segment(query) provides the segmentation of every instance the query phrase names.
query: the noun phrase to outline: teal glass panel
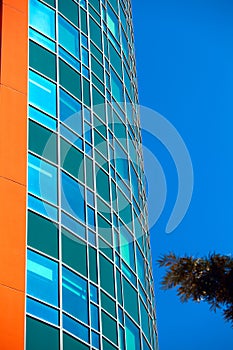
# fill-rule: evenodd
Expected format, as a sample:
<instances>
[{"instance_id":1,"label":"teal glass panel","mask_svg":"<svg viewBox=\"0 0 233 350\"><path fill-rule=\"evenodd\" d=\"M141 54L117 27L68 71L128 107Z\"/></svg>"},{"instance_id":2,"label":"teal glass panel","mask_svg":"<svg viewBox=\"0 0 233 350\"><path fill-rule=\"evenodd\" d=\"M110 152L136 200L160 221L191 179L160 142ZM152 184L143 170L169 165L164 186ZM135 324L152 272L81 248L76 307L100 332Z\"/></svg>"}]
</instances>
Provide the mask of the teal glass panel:
<instances>
[{"instance_id":1,"label":"teal glass panel","mask_svg":"<svg viewBox=\"0 0 233 350\"><path fill-rule=\"evenodd\" d=\"M47 321L55 325L59 325L59 315L58 310L55 309L39 302L35 300L28 297L27 296L26 303L26 312L29 314L33 315L42 320Z\"/></svg>"},{"instance_id":2,"label":"teal glass panel","mask_svg":"<svg viewBox=\"0 0 233 350\"><path fill-rule=\"evenodd\" d=\"M60 80L60 84L71 93L80 100L81 100L81 78L79 73L78 73L60 59L59 62L59 68L60 76L59 74Z\"/></svg>"},{"instance_id":3,"label":"teal glass panel","mask_svg":"<svg viewBox=\"0 0 233 350\"><path fill-rule=\"evenodd\" d=\"M27 294L36 298L40 300L48 303L55 306L58 306L58 265L57 263L34 252L28 249L27 254Z\"/></svg>"},{"instance_id":4,"label":"teal glass panel","mask_svg":"<svg viewBox=\"0 0 233 350\"><path fill-rule=\"evenodd\" d=\"M117 52L111 43L109 43L110 59L112 65L116 71L119 75L121 78L122 76L122 63L120 55Z\"/></svg>"},{"instance_id":5,"label":"teal glass panel","mask_svg":"<svg viewBox=\"0 0 233 350\"><path fill-rule=\"evenodd\" d=\"M30 0L29 11L29 25L36 29L38 31L53 39L55 39L55 11L51 9L38 0Z\"/></svg>"},{"instance_id":6,"label":"teal glass panel","mask_svg":"<svg viewBox=\"0 0 233 350\"><path fill-rule=\"evenodd\" d=\"M115 303L107 294L102 291L101 292L101 307L106 310L109 314L116 318L116 307Z\"/></svg>"},{"instance_id":7,"label":"teal glass panel","mask_svg":"<svg viewBox=\"0 0 233 350\"><path fill-rule=\"evenodd\" d=\"M56 205L57 201L57 169L53 166L46 162L30 154L28 156L28 191L33 194L50 202Z\"/></svg>"},{"instance_id":8,"label":"teal glass panel","mask_svg":"<svg viewBox=\"0 0 233 350\"><path fill-rule=\"evenodd\" d=\"M28 245L56 258L58 258L58 229L57 225L53 222L35 213L28 211L28 222L27 226L28 236L28 242L27 240Z\"/></svg>"},{"instance_id":9,"label":"teal glass panel","mask_svg":"<svg viewBox=\"0 0 233 350\"><path fill-rule=\"evenodd\" d=\"M114 12L111 8L112 7L108 6L107 13L107 21L108 27L109 29L117 40L119 39L119 28L118 19Z\"/></svg>"},{"instance_id":10,"label":"teal glass panel","mask_svg":"<svg viewBox=\"0 0 233 350\"><path fill-rule=\"evenodd\" d=\"M121 226L120 229L120 247L121 255L122 257L129 266L134 270L135 268L134 247L134 240L133 236L129 233L124 226Z\"/></svg>"},{"instance_id":11,"label":"teal glass panel","mask_svg":"<svg viewBox=\"0 0 233 350\"><path fill-rule=\"evenodd\" d=\"M74 25L78 26L78 7L76 3L74 1L70 0L59 0L58 3L58 8L59 12L60 12L71 21Z\"/></svg>"},{"instance_id":12,"label":"teal glass panel","mask_svg":"<svg viewBox=\"0 0 233 350\"><path fill-rule=\"evenodd\" d=\"M86 35L87 33L87 16L86 11L81 8L80 10L81 18L81 29Z\"/></svg>"},{"instance_id":13,"label":"teal glass panel","mask_svg":"<svg viewBox=\"0 0 233 350\"><path fill-rule=\"evenodd\" d=\"M126 341L126 350L141 350L140 341L140 335L138 327L126 316L125 317L125 323Z\"/></svg>"},{"instance_id":14,"label":"teal glass panel","mask_svg":"<svg viewBox=\"0 0 233 350\"><path fill-rule=\"evenodd\" d=\"M79 45L79 31L76 29L70 24L60 16L59 16L58 20L59 38L59 44L63 46L68 52L72 54L76 57L79 58L80 54Z\"/></svg>"},{"instance_id":15,"label":"teal glass panel","mask_svg":"<svg viewBox=\"0 0 233 350\"><path fill-rule=\"evenodd\" d=\"M59 330L56 328L52 326L48 325L43 322L39 321L27 316L26 321L26 349L29 350L51 350L51 349L55 350L59 350Z\"/></svg>"},{"instance_id":16,"label":"teal glass panel","mask_svg":"<svg viewBox=\"0 0 233 350\"><path fill-rule=\"evenodd\" d=\"M149 323L149 320L148 313L142 301L140 301L140 306L141 322L141 326L148 340L150 341Z\"/></svg>"},{"instance_id":17,"label":"teal glass panel","mask_svg":"<svg viewBox=\"0 0 233 350\"><path fill-rule=\"evenodd\" d=\"M65 333L63 333L63 349L66 350L90 350L90 348L86 345L79 341L80 340L75 339L67 334Z\"/></svg>"},{"instance_id":18,"label":"teal glass panel","mask_svg":"<svg viewBox=\"0 0 233 350\"><path fill-rule=\"evenodd\" d=\"M60 120L69 126L69 127L80 135L82 135L82 121L81 104L62 89L61 88L59 92L60 100Z\"/></svg>"},{"instance_id":19,"label":"teal glass panel","mask_svg":"<svg viewBox=\"0 0 233 350\"><path fill-rule=\"evenodd\" d=\"M61 158L60 156L61 162L61 167L78 179L83 182L84 180L84 156L82 152L76 148L72 146L72 145L61 138L60 146L61 154Z\"/></svg>"},{"instance_id":20,"label":"teal glass panel","mask_svg":"<svg viewBox=\"0 0 233 350\"><path fill-rule=\"evenodd\" d=\"M29 72L29 103L38 108L55 117L56 117L56 85L39 75L34 72L30 71Z\"/></svg>"},{"instance_id":21,"label":"teal glass panel","mask_svg":"<svg viewBox=\"0 0 233 350\"><path fill-rule=\"evenodd\" d=\"M92 248L94 247L89 246L89 277L93 282L97 283L97 254L96 249Z\"/></svg>"},{"instance_id":22,"label":"teal glass panel","mask_svg":"<svg viewBox=\"0 0 233 350\"><path fill-rule=\"evenodd\" d=\"M122 191L118 190L118 204L119 214L120 218L124 221L125 225L126 223L131 230L132 224L132 218L131 205L125 197L121 192Z\"/></svg>"},{"instance_id":23,"label":"teal glass panel","mask_svg":"<svg viewBox=\"0 0 233 350\"><path fill-rule=\"evenodd\" d=\"M114 297L115 296L114 283L114 271L113 264L108 261L104 256L100 254L99 256L100 270L100 283L101 287L111 295ZM111 283L108 282L111 281Z\"/></svg>"},{"instance_id":24,"label":"teal glass panel","mask_svg":"<svg viewBox=\"0 0 233 350\"><path fill-rule=\"evenodd\" d=\"M112 94L114 98L117 102L123 102L124 100L123 86L121 81L112 69L111 70L111 80Z\"/></svg>"},{"instance_id":25,"label":"teal glass panel","mask_svg":"<svg viewBox=\"0 0 233 350\"><path fill-rule=\"evenodd\" d=\"M53 80L56 80L56 56L52 53L30 40L29 43L29 63L30 67L36 70L45 75Z\"/></svg>"},{"instance_id":26,"label":"teal glass panel","mask_svg":"<svg viewBox=\"0 0 233 350\"><path fill-rule=\"evenodd\" d=\"M100 167L96 166L96 182L97 192L102 198L108 202L109 202L110 198L109 183L109 178L108 176Z\"/></svg>"},{"instance_id":27,"label":"teal glass panel","mask_svg":"<svg viewBox=\"0 0 233 350\"><path fill-rule=\"evenodd\" d=\"M103 311L101 312L102 324L102 331L104 336L105 336L114 343L117 344L117 325L115 320L114 320L108 315Z\"/></svg>"},{"instance_id":28,"label":"teal glass panel","mask_svg":"<svg viewBox=\"0 0 233 350\"><path fill-rule=\"evenodd\" d=\"M62 289L63 293L62 304L63 310L85 323L88 323L88 302L87 287L87 283L84 279L67 269L68 268L63 267L62 272Z\"/></svg>"},{"instance_id":29,"label":"teal glass panel","mask_svg":"<svg viewBox=\"0 0 233 350\"><path fill-rule=\"evenodd\" d=\"M101 31L101 29L95 21L94 21L91 17L89 21L90 27L90 37L93 42L101 49L102 49Z\"/></svg>"},{"instance_id":30,"label":"teal glass panel","mask_svg":"<svg viewBox=\"0 0 233 350\"><path fill-rule=\"evenodd\" d=\"M85 217L84 208L84 191L83 186L74 180L69 176L62 172L61 177L61 198L62 208L73 216L84 222Z\"/></svg>"},{"instance_id":31,"label":"teal glass panel","mask_svg":"<svg viewBox=\"0 0 233 350\"><path fill-rule=\"evenodd\" d=\"M137 323L139 321L138 302L138 298L136 290L132 287L128 281L123 277L123 288L124 302L124 306L126 310L134 319Z\"/></svg>"},{"instance_id":32,"label":"teal glass panel","mask_svg":"<svg viewBox=\"0 0 233 350\"><path fill-rule=\"evenodd\" d=\"M56 134L36 123L32 121L29 121L29 150L30 150L47 159L55 163L57 162L57 138Z\"/></svg>"},{"instance_id":33,"label":"teal glass panel","mask_svg":"<svg viewBox=\"0 0 233 350\"><path fill-rule=\"evenodd\" d=\"M62 261L78 272L85 276L87 276L87 248L86 243L85 243L77 237L67 231L63 229L62 232Z\"/></svg>"}]
</instances>

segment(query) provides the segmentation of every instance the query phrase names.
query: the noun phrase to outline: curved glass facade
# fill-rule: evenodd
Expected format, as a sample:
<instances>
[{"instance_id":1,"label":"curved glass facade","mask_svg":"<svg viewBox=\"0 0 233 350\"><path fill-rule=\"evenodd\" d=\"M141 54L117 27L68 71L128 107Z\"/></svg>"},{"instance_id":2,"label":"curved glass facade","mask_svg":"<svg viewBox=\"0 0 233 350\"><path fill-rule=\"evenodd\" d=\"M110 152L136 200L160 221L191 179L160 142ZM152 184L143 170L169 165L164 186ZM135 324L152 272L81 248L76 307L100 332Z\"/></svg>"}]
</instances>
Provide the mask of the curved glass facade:
<instances>
[{"instance_id":1,"label":"curved glass facade","mask_svg":"<svg viewBox=\"0 0 233 350\"><path fill-rule=\"evenodd\" d=\"M26 309L27 313L26 350L77 350L97 349L106 350L153 350L157 348L157 340L152 273L141 140L134 52L131 7L129 0L29 0L29 41L28 126L29 132L28 151L27 298Z\"/></svg>"}]
</instances>

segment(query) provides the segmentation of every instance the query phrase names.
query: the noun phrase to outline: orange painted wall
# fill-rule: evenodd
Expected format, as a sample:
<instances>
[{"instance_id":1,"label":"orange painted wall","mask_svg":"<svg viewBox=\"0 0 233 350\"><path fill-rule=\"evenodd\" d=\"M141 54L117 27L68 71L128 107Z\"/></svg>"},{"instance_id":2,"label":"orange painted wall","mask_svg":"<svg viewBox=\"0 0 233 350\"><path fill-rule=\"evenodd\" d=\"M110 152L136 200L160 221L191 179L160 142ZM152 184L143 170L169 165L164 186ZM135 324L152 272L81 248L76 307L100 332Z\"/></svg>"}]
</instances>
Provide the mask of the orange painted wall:
<instances>
[{"instance_id":1,"label":"orange painted wall","mask_svg":"<svg viewBox=\"0 0 233 350\"><path fill-rule=\"evenodd\" d=\"M2 14L0 90L0 226L0 311L0 350L24 350L25 287L25 263L26 241L26 174L27 140L27 31L28 19L27 0L1 0Z\"/></svg>"}]
</instances>

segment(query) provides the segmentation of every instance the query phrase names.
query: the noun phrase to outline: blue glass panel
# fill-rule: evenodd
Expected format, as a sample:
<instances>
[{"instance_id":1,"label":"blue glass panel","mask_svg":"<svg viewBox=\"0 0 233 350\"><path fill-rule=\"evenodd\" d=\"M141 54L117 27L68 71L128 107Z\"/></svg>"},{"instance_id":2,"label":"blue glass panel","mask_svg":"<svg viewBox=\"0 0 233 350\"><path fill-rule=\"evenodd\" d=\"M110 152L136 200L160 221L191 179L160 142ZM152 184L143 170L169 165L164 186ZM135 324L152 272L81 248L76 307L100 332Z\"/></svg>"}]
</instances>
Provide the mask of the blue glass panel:
<instances>
[{"instance_id":1,"label":"blue glass panel","mask_svg":"<svg viewBox=\"0 0 233 350\"><path fill-rule=\"evenodd\" d=\"M57 263L34 252L28 250L27 255L27 294L46 302L51 304L58 307L58 265Z\"/></svg>"},{"instance_id":2,"label":"blue glass panel","mask_svg":"<svg viewBox=\"0 0 233 350\"><path fill-rule=\"evenodd\" d=\"M125 317L125 321L126 339L126 350L141 350L140 341L139 329L136 326L126 315Z\"/></svg>"},{"instance_id":3,"label":"blue glass panel","mask_svg":"<svg viewBox=\"0 0 233 350\"><path fill-rule=\"evenodd\" d=\"M88 207L87 209L88 219L88 226L92 228L93 230L95 227L95 212L92 208Z\"/></svg>"},{"instance_id":4,"label":"blue glass panel","mask_svg":"<svg viewBox=\"0 0 233 350\"><path fill-rule=\"evenodd\" d=\"M79 61L78 61L73 57L65 50L62 48L60 47L58 48L59 56L62 58L68 63L72 66L77 70L80 71L80 67L81 65Z\"/></svg>"},{"instance_id":5,"label":"blue glass panel","mask_svg":"<svg viewBox=\"0 0 233 350\"><path fill-rule=\"evenodd\" d=\"M62 288L63 296L62 300L63 304L63 310L69 313L73 316L77 318L85 323L88 323L88 303L87 286L87 282L82 278L63 267L62 272Z\"/></svg>"},{"instance_id":6,"label":"blue glass panel","mask_svg":"<svg viewBox=\"0 0 233 350\"><path fill-rule=\"evenodd\" d=\"M34 30L35 29L29 28L29 38L40 44L45 47L54 52L55 52L56 47L55 43L46 37Z\"/></svg>"},{"instance_id":7,"label":"blue glass panel","mask_svg":"<svg viewBox=\"0 0 233 350\"><path fill-rule=\"evenodd\" d=\"M99 330L99 316L98 307L92 304L91 305L91 327L97 330Z\"/></svg>"},{"instance_id":8,"label":"blue glass panel","mask_svg":"<svg viewBox=\"0 0 233 350\"><path fill-rule=\"evenodd\" d=\"M73 334L79 338L85 341L85 342L89 342L89 332L88 328L78 322L77 322L71 318L65 315L63 315L63 328L69 332Z\"/></svg>"},{"instance_id":9,"label":"blue glass panel","mask_svg":"<svg viewBox=\"0 0 233 350\"><path fill-rule=\"evenodd\" d=\"M92 284L90 284L90 297L91 301L92 301L96 303L98 303L98 291L97 287L96 287Z\"/></svg>"},{"instance_id":10,"label":"blue glass panel","mask_svg":"<svg viewBox=\"0 0 233 350\"><path fill-rule=\"evenodd\" d=\"M101 348L100 347L100 345L99 334L98 334L93 331L91 333L92 342L92 346L97 349Z\"/></svg>"},{"instance_id":11,"label":"blue glass panel","mask_svg":"<svg viewBox=\"0 0 233 350\"><path fill-rule=\"evenodd\" d=\"M59 44L61 44L65 49L76 57L79 58L79 31L77 30L70 24L59 15L58 21L59 37Z\"/></svg>"},{"instance_id":12,"label":"blue glass panel","mask_svg":"<svg viewBox=\"0 0 233 350\"><path fill-rule=\"evenodd\" d=\"M79 223L73 219L69 216L62 212L61 219L62 225L63 225L72 231L77 235L85 239L86 235L85 234L85 230L84 226L83 226Z\"/></svg>"},{"instance_id":13,"label":"blue glass panel","mask_svg":"<svg viewBox=\"0 0 233 350\"><path fill-rule=\"evenodd\" d=\"M46 162L30 154L28 156L28 191L35 195L48 201L54 204L57 204L57 169L53 166Z\"/></svg>"},{"instance_id":14,"label":"blue glass panel","mask_svg":"<svg viewBox=\"0 0 233 350\"><path fill-rule=\"evenodd\" d=\"M43 110L49 114L56 117L56 85L39 75L34 72L30 71L29 72L29 103Z\"/></svg>"},{"instance_id":15,"label":"blue glass panel","mask_svg":"<svg viewBox=\"0 0 233 350\"><path fill-rule=\"evenodd\" d=\"M39 318L43 320L47 321L56 325L59 325L59 315L58 310L56 310L50 307L32 299L27 297L26 306L26 312Z\"/></svg>"},{"instance_id":16,"label":"blue glass panel","mask_svg":"<svg viewBox=\"0 0 233 350\"><path fill-rule=\"evenodd\" d=\"M122 263L122 271L129 280L136 286L136 278L135 276L127 266L124 262L123 260Z\"/></svg>"},{"instance_id":17,"label":"blue glass panel","mask_svg":"<svg viewBox=\"0 0 233 350\"><path fill-rule=\"evenodd\" d=\"M82 63L87 66L89 66L89 58L88 51L85 49L83 47L81 52L82 58Z\"/></svg>"},{"instance_id":18,"label":"blue glass panel","mask_svg":"<svg viewBox=\"0 0 233 350\"><path fill-rule=\"evenodd\" d=\"M37 0L30 0L29 13L29 25L33 27L42 33L53 39L55 39L55 12L51 9Z\"/></svg>"},{"instance_id":19,"label":"blue glass panel","mask_svg":"<svg viewBox=\"0 0 233 350\"><path fill-rule=\"evenodd\" d=\"M40 123L53 130L56 131L57 127L57 123L56 120L53 119L47 115L34 108L30 106L29 107L29 117L34 120L39 122Z\"/></svg>"},{"instance_id":20,"label":"blue glass panel","mask_svg":"<svg viewBox=\"0 0 233 350\"><path fill-rule=\"evenodd\" d=\"M33 210L43 215L56 221L57 221L58 214L56 208L30 195L28 195L28 208Z\"/></svg>"},{"instance_id":21,"label":"blue glass panel","mask_svg":"<svg viewBox=\"0 0 233 350\"><path fill-rule=\"evenodd\" d=\"M64 173L62 171L61 178L61 196L62 208L73 216L84 222L85 221L84 202L84 191L83 186Z\"/></svg>"},{"instance_id":22,"label":"blue glass panel","mask_svg":"<svg viewBox=\"0 0 233 350\"><path fill-rule=\"evenodd\" d=\"M81 104L64 91L64 90L60 89L60 120L68 125L68 126L79 134L82 135L82 121Z\"/></svg>"},{"instance_id":23,"label":"blue glass panel","mask_svg":"<svg viewBox=\"0 0 233 350\"><path fill-rule=\"evenodd\" d=\"M120 337L119 336L120 340L120 348L121 350L125 350L125 346L124 335L124 329L121 327L119 327Z\"/></svg>"}]
</instances>

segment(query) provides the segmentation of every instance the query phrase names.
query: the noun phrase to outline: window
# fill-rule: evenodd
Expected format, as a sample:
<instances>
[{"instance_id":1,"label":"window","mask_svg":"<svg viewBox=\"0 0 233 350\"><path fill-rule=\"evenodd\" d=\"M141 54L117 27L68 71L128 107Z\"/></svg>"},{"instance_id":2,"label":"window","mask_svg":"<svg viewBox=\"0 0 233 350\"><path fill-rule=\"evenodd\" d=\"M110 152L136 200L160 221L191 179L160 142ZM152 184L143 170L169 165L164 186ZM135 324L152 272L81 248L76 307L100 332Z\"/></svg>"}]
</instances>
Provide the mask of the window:
<instances>
[{"instance_id":1,"label":"window","mask_svg":"<svg viewBox=\"0 0 233 350\"><path fill-rule=\"evenodd\" d=\"M55 39L55 12L51 9L37 0L30 0L30 4L29 9L30 7L29 18L29 25L36 29L36 30L53 39Z\"/></svg>"},{"instance_id":2,"label":"window","mask_svg":"<svg viewBox=\"0 0 233 350\"><path fill-rule=\"evenodd\" d=\"M62 209L63 209L75 217L82 221L85 221L84 204L84 191L83 186L64 173L62 171L61 178L61 195Z\"/></svg>"},{"instance_id":3,"label":"window","mask_svg":"<svg viewBox=\"0 0 233 350\"><path fill-rule=\"evenodd\" d=\"M42 322L36 320L28 316L26 320L27 324L26 329L27 330L26 335L26 349L29 350L51 350L51 349L55 350L59 350L59 330Z\"/></svg>"},{"instance_id":4,"label":"window","mask_svg":"<svg viewBox=\"0 0 233 350\"><path fill-rule=\"evenodd\" d=\"M140 341L139 329L134 324L126 315L125 320L126 338L126 350L141 350Z\"/></svg>"},{"instance_id":5,"label":"window","mask_svg":"<svg viewBox=\"0 0 233 350\"><path fill-rule=\"evenodd\" d=\"M81 104L64 91L64 90L60 89L60 120L66 124L80 135L82 135L82 121Z\"/></svg>"},{"instance_id":6,"label":"window","mask_svg":"<svg viewBox=\"0 0 233 350\"><path fill-rule=\"evenodd\" d=\"M57 137L55 133L53 133L46 128L45 128L38 124L32 121L29 121L29 149L34 152L41 156L42 156L55 163L57 162Z\"/></svg>"},{"instance_id":7,"label":"window","mask_svg":"<svg viewBox=\"0 0 233 350\"><path fill-rule=\"evenodd\" d=\"M56 117L56 85L34 72L30 71L29 72L29 103L55 117Z\"/></svg>"},{"instance_id":8,"label":"window","mask_svg":"<svg viewBox=\"0 0 233 350\"><path fill-rule=\"evenodd\" d=\"M133 270L135 269L134 250L134 246L133 237L127 230L124 226L121 226L120 231L120 249L122 258L126 261L126 262Z\"/></svg>"},{"instance_id":9,"label":"window","mask_svg":"<svg viewBox=\"0 0 233 350\"><path fill-rule=\"evenodd\" d=\"M60 80L60 84L71 93L80 100L81 100L81 78L79 73L78 73L60 59L59 62L59 66L60 76L59 74Z\"/></svg>"},{"instance_id":10,"label":"window","mask_svg":"<svg viewBox=\"0 0 233 350\"><path fill-rule=\"evenodd\" d=\"M70 0L59 0L58 3L58 8L61 13L71 21L74 25L78 26L78 7L76 3L74 1Z\"/></svg>"},{"instance_id":11,"label":"window","mask_svg":"<svg viewBox=\"0 0 233 350\"><path fill-rule=\"evenodd\" d=\"M60 16L59 17L58 23L59 33L59 44L63 46L65 49L76 57L79 58L80 54L79 45L79 32L70 24Z\"/></svg>"},{"instance_id":12,"label":"window","mask_svg":"<svg viewBox=\"0 0 233 350\"><path fill-rule=\"evenodd\" d=\"M124 302L124 306L126 310L135 320L137 322L139 321L138 306L138 298L136 290L129 284L125 278L123 278L123 288Z\"/></svg>"},{"instance_id":13,"label":"window","mask_svg":"<svg viewBox=\"0 0 233 350\"><path fill-rule=\"evenodd\" d=\"M56 258L58 258L58 230L57 225L53 222L35 213L28 211L28 243L30 246Z\"/></svg>"},{"instance_id":14,"label":"window","mask_svg":"<svg viewBox=\"0 0 233 350\"><path fill-rule=\"evenodd\" d=\"M39 45L30 40L29 43L29 64L31 68L33 68L38 71L45 75L54 80L56 80L56 56L47 50L43 48Z\"/></svg>"},{"instance_id":15,"label":"window","mask_svg":"<svg viewBox=\"0 0 233 350\"><path fill-rule=\"evenodd\" d=\"M74 317L78 319L87 324L88 322L88 303L87 286L87 282L82 278L67 269L67 268L63 267L62 272L62 285L63 299L62 297L63 303L63 310L67 312Z\"/></svg>"},{"instance_id":16,"label":"window","mask_svg":"<svg viewBox=\"0 0 233 350\"><path fill-rule=\"evenodd\" d=\"M53 166L46 162L30 154L28 156L28 191L33 194L54 204L57 204L57 169Z\"/></svg>"},{"instance_id":17,"label":"window","mask_svg":"<svg viewBox=\"0 0 233 350\"><path fill-rule=\"evenodd\" d=\"M84 157L83 153L74 147L69 143L62 139L61 140L61 166L72 175L78 179L83 182L84 180Z\"/></svg>"},{"instance_id":18,"label":"window","mask_svg":"<svg viewBox=\"0 0 233 350\"><path fill-rule=\"evenodd\" d=\"M89 329L80 323L65 315L63 315L63 328L86 342L90 341L89 340Z\"/></svg>"},{"instance_id":19,"label":"window","mask_svg":"<svg viewBox=\"0 0 233 350\"><path fill-rule=\"evenodd\" d=\"M117 325L115 320L114 320L103 311L101 312L102 324L102 331L104 336L105 336L109 339L114 343L117 344Z\"/></svg>"},{"instance_id":20,"label":"window","mask_svg":"<svg viewBox=\"0 0 233 350\"><path fill-rule=\"evenodd\" d=\"M57 263L34 252L28 249L27 256L27 294L55 306L58 306L58 267Z\"/></svg>"},{"instance_id":21,"label":"window","mask_svg":"<svg viewBox=\"0 0 233 350\"><path fill-rule=\"evenodd\" d=\"M62 232L62 261L85 276L87 276L87 248L85 243L84 242L67 231L63 229Z\"/></svg>"},{"instance_id":22,"label":"window","mask_svg":"<svg viewBox=\"0 0 233 350\"><path fill-rule=\"evenodd\" d=\"M100 281L101 287L111 295L114 297L115 296L114 285L114 271L113 264L112 264L101 254L99 255L100 269ZM111 281L111 283L108 282Z\"/></svg>"}]
</instances>

